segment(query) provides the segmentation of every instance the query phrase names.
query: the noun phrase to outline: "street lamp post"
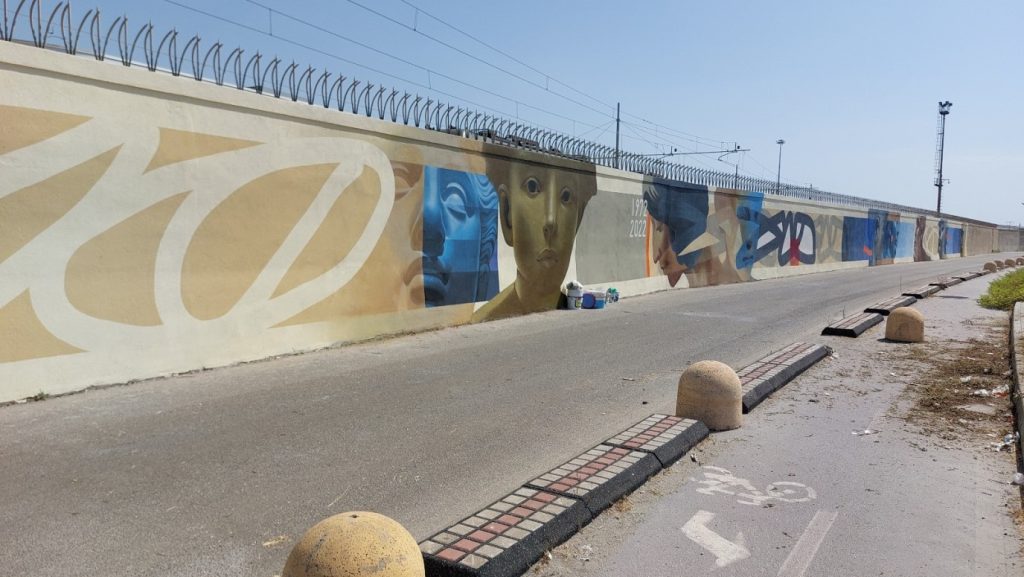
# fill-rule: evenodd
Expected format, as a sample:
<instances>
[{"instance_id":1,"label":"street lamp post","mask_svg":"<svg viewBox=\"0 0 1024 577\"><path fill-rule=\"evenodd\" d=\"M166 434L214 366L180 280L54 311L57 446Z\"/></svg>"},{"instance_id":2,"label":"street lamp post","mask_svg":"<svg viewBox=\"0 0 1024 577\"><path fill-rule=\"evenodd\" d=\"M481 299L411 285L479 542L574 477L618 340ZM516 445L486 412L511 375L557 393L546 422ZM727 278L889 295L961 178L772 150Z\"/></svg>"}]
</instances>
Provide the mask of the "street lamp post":
<instances>
[{"instance_id":1,"label":"street lamp post","mask_svg":"<svg viewBox=\"0 0 1024 577\"><path fill-rule=\"evenodd\" d=\"M778 162L777 177L776 194L780 194L781 184L781 166L782 146L786 142L782 139L778 139L776 142L779 146Z\"/></svg>"},{"instance_id":2,"label":"street lamp post","mask_svg":"<svg viewBox=\"0 0 1024 577\"><path fill-rule=\"evenodd\" d=\"M941 214L942 199L943 177L944 139L946 117L949 113L952 103L948 101L938 103L938 138L936 156L936 165L937 174L935 182L937 189L937 213Z\"/></svg>"}]
</instances>

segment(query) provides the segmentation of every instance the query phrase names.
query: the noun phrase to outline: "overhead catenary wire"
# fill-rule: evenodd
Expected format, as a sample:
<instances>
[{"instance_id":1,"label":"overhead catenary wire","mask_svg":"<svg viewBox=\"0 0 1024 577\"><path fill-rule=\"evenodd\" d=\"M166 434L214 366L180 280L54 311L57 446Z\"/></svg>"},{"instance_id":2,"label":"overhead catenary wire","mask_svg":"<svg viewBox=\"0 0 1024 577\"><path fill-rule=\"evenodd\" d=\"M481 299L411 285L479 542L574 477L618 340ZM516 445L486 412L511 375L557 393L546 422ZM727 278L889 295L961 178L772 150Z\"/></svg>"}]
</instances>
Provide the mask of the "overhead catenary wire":
<instances>
[{"instance_id":1,"label":"overhead catenary wire","mask_svg":"<svg viewBox=\"0 0 1024 577\"><path fill-rule=\"evenodd\" d=\"M518 116L518 114L501 111L437 89L430 82L426 84L353 61L335 53L316 48L283 35L259 28L185 4L176 0L163 0L167 3L240 28L279 40L310 51L428 90L441 94L453 99L508 116ZM432 76L442 78L506 101L512 104L567 121L576 123L590 128L596 125L533 105L521 101L432 69L347 37L311 22L289 15L273 8L274 12L296 22L337 38L347 41L371 51L411 66L428 74L428 79ZM549 126L540 126L552 130Z\"/></svg>"},{"instance_id":2,"label":"overhead catenary wire","mask_svg":"<svg viewBox=\"0 0 1024 577\"><path fill-rule=\"evenodd\" d=\"M491 44L469 33L439 17L426 11L408 0L400 0L401 2L452 30L528 69L574 92L610 109L614 108L613 104L599 99L586 92L580 90L531 65Z\"/></svg>"},{"instance_id":3,"label":"overhead catenary wire","mask_svg":"<svg viewBox=\"0 0 1024 577\"><path fill-rule=\"evenodd\" d=\"M435 42L469 58L528 84L564 99L576 105L605 116L610 116L613 106L603 103L609 110L600 110L577 100L555 91L550 90L549 86L542 84L518 74L469 52L405 23L354 0L345 0L349 3L386 20ZM415 9L441 22L454 29L454 28L436 17L410 4ZM254 0L244 0L252 4L263 6ZM547 74L539 73L548 78L552 78ZM489 45L485 44L488 48L495 49ZM469 36L480 43L475 37ZM505 52L500 52L504 55L508 56Z\"/></svg>"}]
</instances>

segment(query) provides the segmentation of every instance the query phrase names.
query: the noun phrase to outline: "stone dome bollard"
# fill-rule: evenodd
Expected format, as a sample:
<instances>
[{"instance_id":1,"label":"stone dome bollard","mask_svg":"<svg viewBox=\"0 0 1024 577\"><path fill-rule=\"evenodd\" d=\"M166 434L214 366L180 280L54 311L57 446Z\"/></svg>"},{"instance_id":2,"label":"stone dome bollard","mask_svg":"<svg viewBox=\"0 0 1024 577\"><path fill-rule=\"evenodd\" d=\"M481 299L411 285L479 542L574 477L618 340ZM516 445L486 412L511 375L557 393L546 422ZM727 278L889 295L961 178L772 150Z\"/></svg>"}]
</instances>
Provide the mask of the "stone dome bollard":
<instances>
[{"instance_id":1,"label":"stone dome bollard","mask_svg":"<svg viewBox=\"0 0 1024 577\"><path fill-rule=\"evenodd\" d=\"M721 431L739 428L742 424L742 393L740 379L732 368L718 361L699 361L689 366L682 374L679 380L675 416L699 420L705 424L711 431Z\"/></svg>"},{"instance_id":2,"label":"stone dome bollard","mask_svg":"<svg viewBox=\"0 0 1024 577\"><path fill-rule=\"evenodd\" d=\"M990 273L994 272L998 269L997 265L993 262L986 262L983 266L983 270L988 272Z\"/></svg>"},{"instance_id":3,"label":"stone dome bollard","mask_svg":"<svg viewBox=\"0 0 1024 577\"><path fill-rule=\"evenodd\" d=\"M1003 262L1006 266L1007 267L1015 267L1017 262L1013 259L1007 259Z\"/></svg>"},{"instance_id":4,"label":"stone dome bollard","mask_svg":"<svg viewBox=\"0 0 1024 577\"><path fill-rule=\"evenodd\" d=\"M1018 257L1016 260L1017 265L1019 266L1024 265L1024 257Z\"/></svg>"},{"instance_id":5,"label":"stone dome bollard","mask_svg":"<svg viewBox=\"0 0 1024 577\"><path fill-rule=\"evenodd\" d=\"M999 271L1005 268L1005 264L1003 261L995 260L997 261L993 261Z\"/></svg>"},{"instance_id":6,"label":"stone dome bollard","mask_svg":"<svg viewBox=\"0 0 1024 577\"><path fill-rule=\"evenodd\" d=\"M361 577L365 576L386 577L424 577L425 571L422 555L417 543L410 533L397 522L383 515L370 512L348 512L327 518L310 528L295 545L288 557L281 577Z\"/></svg>"},{"instance_id":7,"label":"stone dome bollard","mask_svg":"<svg viewBox=\"0 0 1024 577\"><path fill-rule=\"evenodd\" d=\"M922 342L924 338L924 316L920 311L909 307L900 307L893 310L887 317L885 331L885 338L890 341L903 342Z\"/></svg>"}]
</instances>

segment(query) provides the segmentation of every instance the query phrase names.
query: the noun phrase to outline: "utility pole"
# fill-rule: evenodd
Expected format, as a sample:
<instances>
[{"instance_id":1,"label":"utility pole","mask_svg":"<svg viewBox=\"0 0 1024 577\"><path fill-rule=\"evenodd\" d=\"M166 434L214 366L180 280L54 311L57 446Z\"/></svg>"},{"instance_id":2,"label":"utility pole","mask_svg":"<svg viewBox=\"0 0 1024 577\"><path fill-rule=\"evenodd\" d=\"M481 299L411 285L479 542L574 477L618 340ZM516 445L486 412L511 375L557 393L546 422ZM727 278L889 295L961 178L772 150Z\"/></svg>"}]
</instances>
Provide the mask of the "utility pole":
<instances>
[{"instance_id":1,"label":"utility pole","mask_svg":"<svg viewBox=\"0 0 1024 577\"><path fill-rule=\"evenodd\" d=\"M620 145L620 103L617 103L616 110L616 121L615 144L614 167L619 169Z\"/></svg>"},{"instance_id":2,"label":"utility pole","mask_svg":"<svg viewBox=\"0 0 1024 577\"><path fill-rule=\"evenodd\" d=\"M937 175L934 184L937 188L937 207L936 212L941 214L943 179L944 136L946 118L952 105L951 101L946 101L938 103L938 117L936 155L936 171Z\"/></svg>"},{"instance_id":3,"label":"utility pole","mask_svg":"<svg viewBox=\"0 0 1024 577\"><path fill-rule=\"evenodd\" d=\"M776 143L779 145L778 165L777 174L777 178L776 195L780 194L781 184L781 165L782 147L786 142L782 139L778 139Z\"/></svg>"}]
</instances>

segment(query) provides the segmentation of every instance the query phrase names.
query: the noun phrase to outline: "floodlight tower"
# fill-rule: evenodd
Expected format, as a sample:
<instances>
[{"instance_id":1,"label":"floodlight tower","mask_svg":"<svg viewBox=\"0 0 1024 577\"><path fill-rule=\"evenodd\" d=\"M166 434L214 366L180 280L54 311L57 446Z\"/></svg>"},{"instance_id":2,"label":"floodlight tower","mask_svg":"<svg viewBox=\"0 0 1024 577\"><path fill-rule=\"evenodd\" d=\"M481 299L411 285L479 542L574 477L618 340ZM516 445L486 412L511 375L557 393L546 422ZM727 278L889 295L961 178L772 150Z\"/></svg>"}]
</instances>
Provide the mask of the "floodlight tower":
<instances>
[{"instance_id":1,"label":"floodlight tower","mask_svg":"<svg viewBox=\"0 0 1024 577\"><path fill-rule=\"evenodd\" d=\"M952 105L950 101L938 102L937 142L936 147L935 165L936 175L934 184L937 188L937 208L936 212L941 214L942 194L942 188L944 183L943 176L944 138L946 118Z\"/></svg>"}]
</instances>

